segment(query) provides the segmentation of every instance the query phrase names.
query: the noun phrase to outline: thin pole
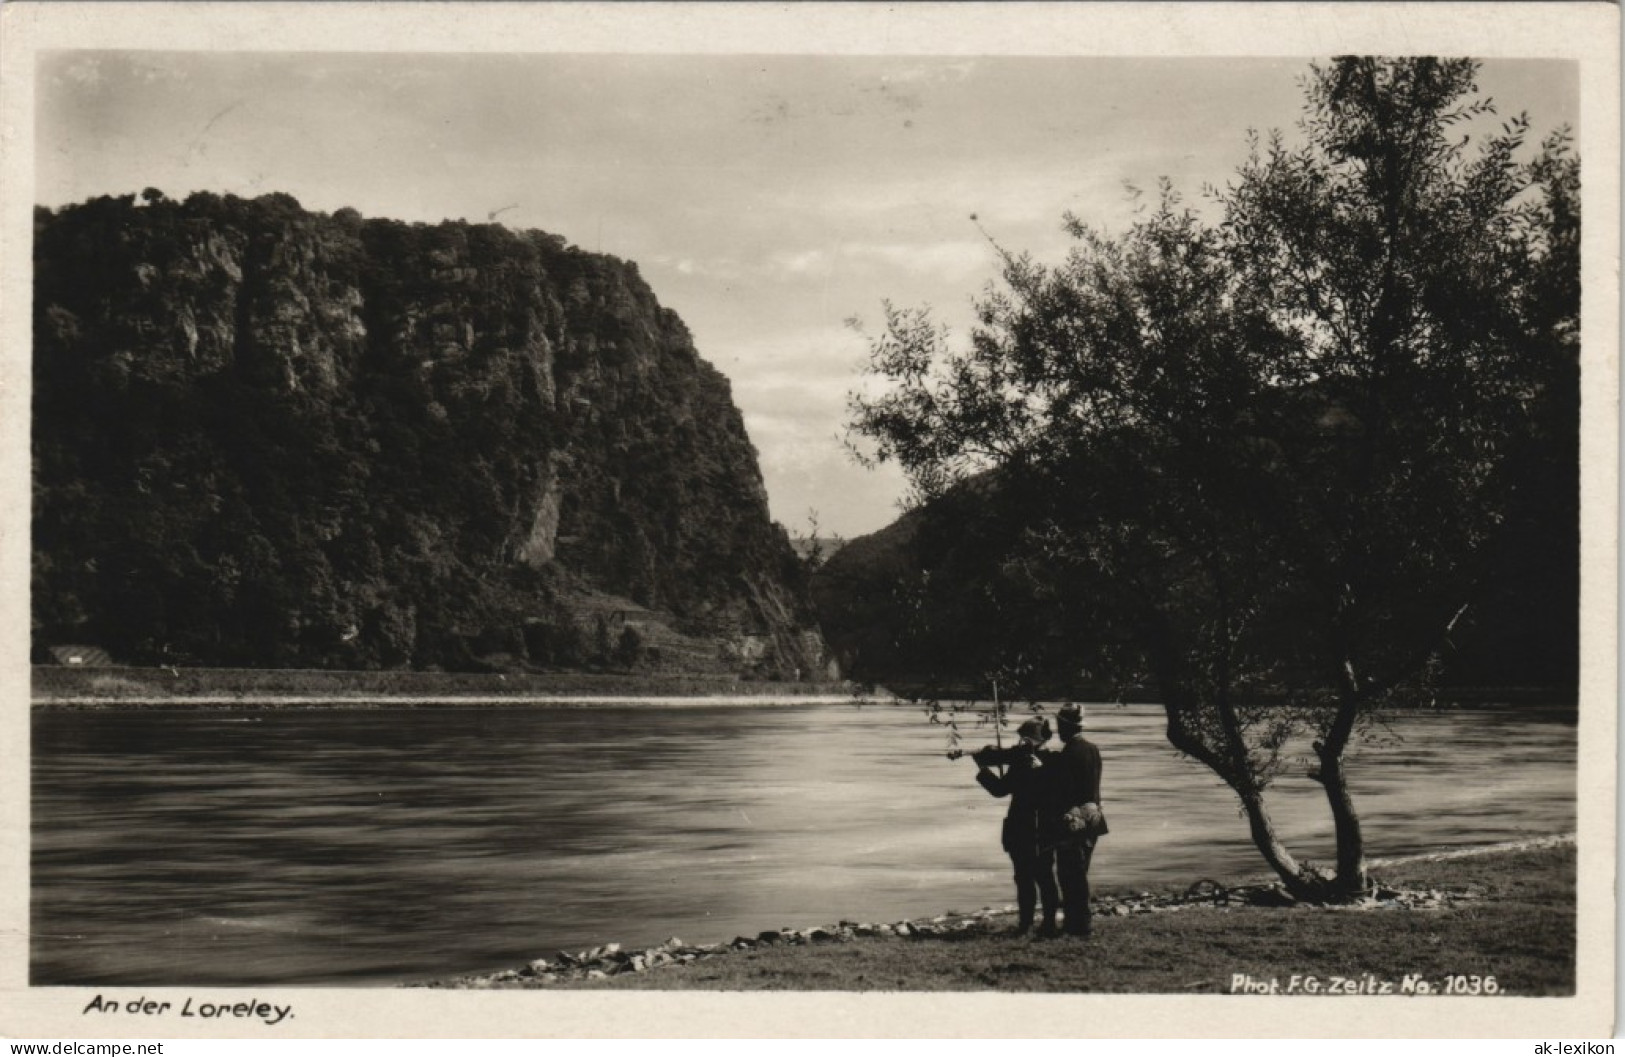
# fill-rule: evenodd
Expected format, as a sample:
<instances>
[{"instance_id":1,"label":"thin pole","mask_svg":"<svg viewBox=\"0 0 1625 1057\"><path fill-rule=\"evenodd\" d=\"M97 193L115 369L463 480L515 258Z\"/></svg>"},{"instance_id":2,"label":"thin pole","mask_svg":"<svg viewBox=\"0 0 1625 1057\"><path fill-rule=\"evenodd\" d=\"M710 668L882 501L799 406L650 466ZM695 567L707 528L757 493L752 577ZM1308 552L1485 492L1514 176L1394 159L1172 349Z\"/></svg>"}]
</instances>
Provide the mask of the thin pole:
<instances>
[{"instance_id":1,"label":"thin pole","mask_svg":"<svg viewBox=\"0 0 1625 1057\"><path fill-rule=\"evenodd\" d=\"M996 745L1002 754L1002 717L1000 707L997 678L992 679L993 707L993 716L995 727L995 733ZM1007 768L1001 766L1000 771L1001 777L1007 773Z\"/></svg>"},{"instance_id":2,"label":"thin pole","mask_svg":"<svg viewBox=\"0 0 1625 1057\"><path fill-rule=\"evenodd\" d=\"M993 705L993 715L995 727L996 746L1002 749L1002 716L998 690L998 683L996 677L992 681Z\"/></svg>"}]
</instances>

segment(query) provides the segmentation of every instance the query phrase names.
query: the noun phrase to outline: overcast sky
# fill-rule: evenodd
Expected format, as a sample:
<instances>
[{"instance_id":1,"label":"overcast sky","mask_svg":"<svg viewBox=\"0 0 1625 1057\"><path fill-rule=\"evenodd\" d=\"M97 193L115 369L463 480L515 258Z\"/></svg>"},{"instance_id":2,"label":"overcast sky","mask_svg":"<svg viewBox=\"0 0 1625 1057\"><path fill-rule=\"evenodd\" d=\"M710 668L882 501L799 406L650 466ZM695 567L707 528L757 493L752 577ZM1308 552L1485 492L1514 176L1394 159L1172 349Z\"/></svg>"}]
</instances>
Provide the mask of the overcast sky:
<instances>
[{"instance_id":1,"label":"overcast sky","mask_svg":"<svg viewBox=\"0 0 1625 1057\"><path fill-rule=\"evenodd\" d=\"M634 260L660 300L684 318L702 355L729 376L762 465L775 519L803 533L814 509L823 532L852 536L877 529L896 516L900 477L857 467L841 446L846 393L855 386L866 343L843 322L853 316L875 329L883 297L901 305L930 304L944 322L963 331L972 299L996 274L996 256L970 215L1000 244L1056 260L1067 248L1060 219L1067 210L1100 227L1122 229L1134 208L1126 183L1151 188L1162 175L1194 199L1204 182L1222 183L1246 155L1246 129L1293 129L1307 60L400 55L99 51L42 54L38 81L37 200L51 206L154 186L177 198L199 189L249 196L282 190L315 211L354 207L365 215L427 222L458 218L554 232L583 247ZM1577 119L1575 67L1566 63L1504 62L1487 64L1479 83L1506 114L1526 109L1542 129Z\"/></svg>"}]
</instances>

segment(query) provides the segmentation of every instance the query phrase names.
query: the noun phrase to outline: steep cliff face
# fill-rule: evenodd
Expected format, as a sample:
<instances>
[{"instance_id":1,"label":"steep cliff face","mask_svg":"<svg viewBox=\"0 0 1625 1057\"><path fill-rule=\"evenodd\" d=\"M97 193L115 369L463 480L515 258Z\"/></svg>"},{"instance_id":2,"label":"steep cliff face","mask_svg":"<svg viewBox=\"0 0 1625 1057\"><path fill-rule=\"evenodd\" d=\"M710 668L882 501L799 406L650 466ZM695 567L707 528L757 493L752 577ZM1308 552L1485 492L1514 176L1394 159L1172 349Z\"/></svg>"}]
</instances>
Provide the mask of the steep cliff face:
<instances>
[{"instance_id":1,"label":"steep cliff face","mask_svg":"<svg viewBox=\"0 0 1625 1057\"><path fill-rule=\"evenodd\" d=\"M34 644L81 640L107 645L119 659L326 666L477 666L483 663L676 663L805 672L822 668L802 574L782 530L770 522L757 461L724 378L698 356L680 319L659 305L633 264L571 248L558 236L457 223L428 226L306 212L285 194L248 201L199 193L179 204L152 192L36 214Z\"/></svg>"}]
</instances>

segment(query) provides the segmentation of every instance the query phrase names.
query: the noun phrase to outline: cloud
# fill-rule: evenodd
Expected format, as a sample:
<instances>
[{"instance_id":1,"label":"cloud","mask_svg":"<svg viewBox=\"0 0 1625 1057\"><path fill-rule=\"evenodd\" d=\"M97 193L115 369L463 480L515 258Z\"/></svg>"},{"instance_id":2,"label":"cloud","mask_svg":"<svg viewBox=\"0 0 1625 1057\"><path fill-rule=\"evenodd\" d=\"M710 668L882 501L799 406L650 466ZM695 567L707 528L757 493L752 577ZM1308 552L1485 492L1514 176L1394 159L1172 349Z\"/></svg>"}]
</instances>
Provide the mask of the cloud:
<instances>
[{"instance_id":1,"label":"cloud","mask_svg":"<svg viewBox=\"0 0 1625 1057\"><path fill-rule=\"evenodd\" d=\"M858 385L867 347L862 336L844 327L830 326L734 340L720 351L719 361L727 362L735 399L744 414L752 436L762 451L776 450L778 445L824 444L840 434L844 427L847 394Z\"/></svg>"},{"instance_id":2,"label":"cloud","mask_svg":"<svg viewBox=\"0 0 1625 1057\"><path fill-rule=\"evenodd\" d=\"M978 64L975 59L948 63L937 62L905 67L891 71L882 79L898 83L950 84L965 80L977 69Z\"/></svg>"},{"instance_id":3,"label":"cloud","mask_svg":"<svg viewBox=\"0 0 1625 1057\"><path fill-rule=\"evenodd\" d=\"M743 119L748 123L758 125L775 125L789 120L792 116L792 109L790 101L779 95L771 95L752 108Z\"/></svg>"},{"instance_id":4,"label":"cloud","mask_svg":"<svg viewBox=\"0 0 1625 1057\"><path fill-rule=\"evenodd\" d=\"M772 254L768 261L768 268L779 277L798 278L806 276L823 276L828 274L834 266L835 256L826 251L814 249L798 251L778 251Z\"/></svg>"},{"instance_id":5,"label":"cloud","mask_svg":"<svg viewBox=\"0 0 1625 1057\"><path fill-rule=\"evenodd\" d=\"M769 332L736 336L714 350L718 357L731 360L730 375L738 386L791 384L805 382L815 384L849 379L856 375L866 355L866 343L863 336L842 325L836 324L781 332Z\"/></svg>"},{"instance_id":6,"label":"cloud","mask_svg":"<svg viewBox=\"0 0 1625 1057\"><path fill-rule=\"evenodd\" d=\"M1123 198L1122 185L1125 178L1153 180L1163 170L1135 165L1127 157L1103 153L1083 160L1037 163L992 157L956 167L877 174L860 171L801 172L797 182L762 188L751 193L762 215L791 215L817 219L822 230L854 234L876 231L954 232L957 239L974 232L969 216L976 214L989 224L1045 224L1058 229L1065 211L1089 213L1101 208L1115 215Z\"/></svg>"},{"instance_id":7,"label":"cloud","mask_svg":"<svg viewBox=\"0 0 1625 1057\"><path fill-rule=\"evenodd\" d=\"M684 278L719 281L726 283L737 283L751 276L753 272L737 259L729 257L706 258L696 255L678 255L656 253L637 256L640 268L651 274L664 270L669 270Z\"/></svg>"},{"instance_id":8,"label":"cloud","mask_svg":"<svg viewBox=\"0 0 1625 1057\"><path fill-rule=\"evenodd\" d=\"M906 113L910 113L920 110L925 104L920 94L916 91L899 89L892 82L892 78L883 77L878 87L872 89L866 88L861 91L876 94L880 100L897 110Z\"/></svg>"},{"instance_id":9,"label":"cloud","mask_svg":"<svg viewBox=\"0 0 1625 1057\"><path fill-rule=\"evenodd\" d=\"M807 531L809 513L815 513L820 531L850 538L879 529L899 515L899 499L908 489L900 471L890 463L872 470L858 464L836 430L822 430L812 425L746 413L746 428L761 453L760 464L770 499L771 513L780 523L803 532Z\"/></svg>"},{"instance_id":10,"label":"cloud","mask_svg":"<svg viewBox=\"0 0 1625 1057\"><path fill-rule=\"evenodd\" d=\"M710 258L656 254L640 257L641 265L652 275L666 269L686 279L718 281L733 284L760 282L791 284L828 280L838 277L868 279L901 273L952 282L991 276L997 269L997 254L985 240L911 241L845 243L831 247L770 250L762 260L750 264L733 257Z\"/></svg>"},{"instance_id":11,"label":"cloud","mask_svg":"<svg viewBox=\"0 0 1625 1057\"><path fill-rule=\"evenodd\" d=\"M776 383L767 379L736 383L734 394L737 402L750 414L781 424L815 425L822 434L840 432L844 419L847 393L855 386L854 381L846 378L798 380Z\"/></svg>"},{"instance_id":12,"label":"cloud","mask_svg":"<svg viewBox=\"0 0 1625 1057\"><path fill-rule=\"evenodd\" d=\"M81 87L98 87L104 79L102 58L94 54L77 54L68 59L56 73L59 79Z\"/></svg>"},{"instance_id":13,"label":"cloud","mask_svg":"<svg viewBox=\"0 0 1625 1057\"><path fill-rule=\"evenodd\" d=\"M758 274L775 282L795 282L808 279L827 279L839 274L867 277L905 273L953 282L992 273L998 264L995 252L984 240L959 240L955 241L877 242L844 243L829 249L776 250L768 256Z\"/></svg>"},{"instance_id":14,"label":"cloud","mask_svg":"<svg viewBox=\"0 0 1625 1057\"><path fill-rule=\"evenodd\" d=\"M843 257L878 271L898 270L953 281L993 272L997 267L997 254L987 242L979 240L962 240L921 244L885 243L860 244L843 247Z\"/></svg>"},{"instance_id":15,"label":"cloud","mask_svg":"<svg viewBox=\"0 0 1625 1057\"><path fill-rule=\"evenodd\" d=\"M150 61L135 61L130 64L129 75L133 80L146 84L170 83L175 84L185 83L190 80L190 73L183 65L168 61L167 56L162 59Z\"/></svg>"}]
</instances>

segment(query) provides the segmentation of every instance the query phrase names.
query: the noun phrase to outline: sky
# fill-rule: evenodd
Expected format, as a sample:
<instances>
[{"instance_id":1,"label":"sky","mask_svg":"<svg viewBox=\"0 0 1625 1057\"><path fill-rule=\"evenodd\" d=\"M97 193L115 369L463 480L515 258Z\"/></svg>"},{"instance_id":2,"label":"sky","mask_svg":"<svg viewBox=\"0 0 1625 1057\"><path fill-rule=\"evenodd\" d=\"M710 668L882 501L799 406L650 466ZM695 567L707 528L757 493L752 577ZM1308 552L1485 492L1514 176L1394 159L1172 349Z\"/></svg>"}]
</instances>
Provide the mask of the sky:
<instances>
[{"instance_id":1,"label":"sky","mask_svg":"<svg viewBox=\"0 0 1625 1057\"><path fill-rule=\"evenodd\" d=\"M1109 59L1070 57L767 56L60 51L40 55L36 99L36 201L52 207L153 186L178 199L198 189L246 196L285 191L310 209L428 222L457 219L552 231L581 247L635 261L659 300L685 319L701 355L728 376L760 460L774 518L793 531L857 537L893 521L906 488L895 468L864 469L842 444L848 393L860 385L868 333L879 330L884 302L931 310L958 335L971 326L973 300L998 274L997 244L1051 261L1065 255L1064 213L1113 232L1132 222L1137 188L1151 189L1165 176L1193 203L1206 183L1223 184L1247 155L1247 130L1294 129L1308 59ZM1576 67L1563 62L1487 62L1478 82L1505 115L1525 109L1542 129L1578 121Z\"/></svg>"}]
</instances>

